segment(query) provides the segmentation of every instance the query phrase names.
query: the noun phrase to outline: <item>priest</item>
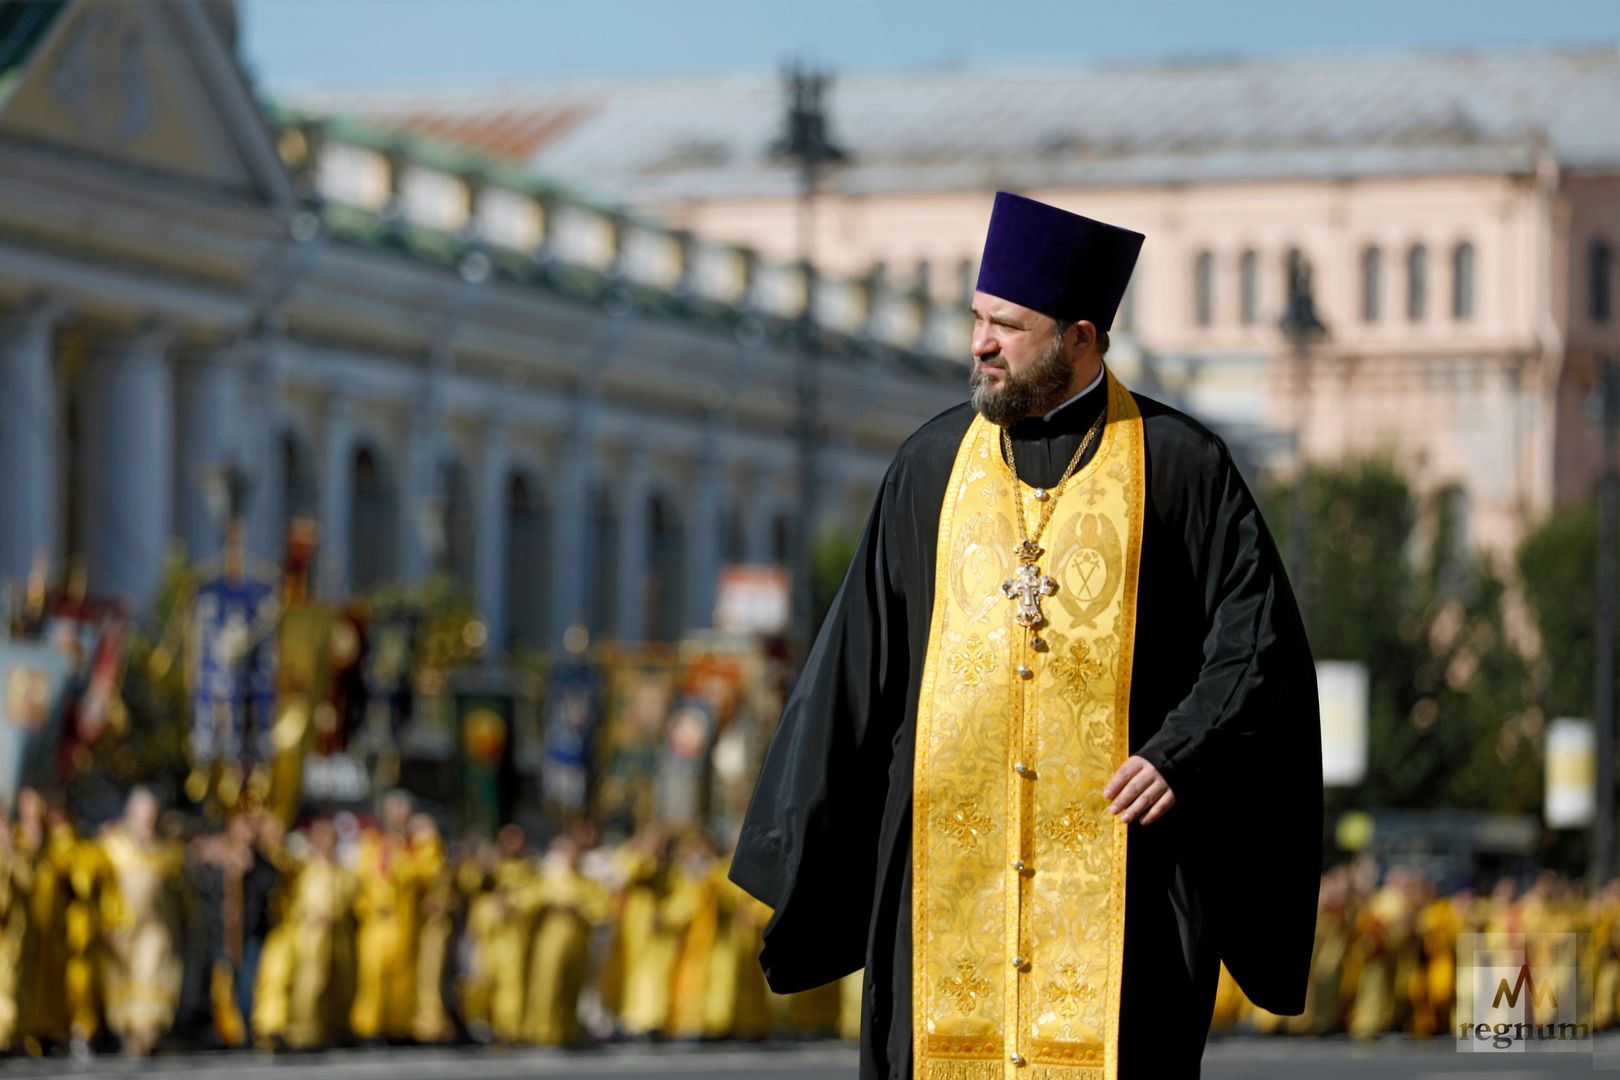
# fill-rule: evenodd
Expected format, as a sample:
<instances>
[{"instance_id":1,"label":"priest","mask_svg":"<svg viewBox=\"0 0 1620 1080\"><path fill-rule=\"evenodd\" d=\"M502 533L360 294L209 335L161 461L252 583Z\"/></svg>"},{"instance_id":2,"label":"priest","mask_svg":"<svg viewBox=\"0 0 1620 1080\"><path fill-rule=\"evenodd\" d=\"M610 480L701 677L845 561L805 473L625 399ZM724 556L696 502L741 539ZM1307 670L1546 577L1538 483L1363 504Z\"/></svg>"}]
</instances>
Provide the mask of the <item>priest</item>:
<instances>
[{"instance_id":1,"label":"priest","mask_svg":"<svg viewBox=\"0 0 1620 1080\"><path fill-rule=\"evenodd\" d=\"M1078 1080L1197 1077L1222 960L1254 1003L1280 1014L1302 1010L1312 945L1321 842L1320 734L1313 663L1283 565L1254 501L1222 440L1187 415L1126 389L1107 367L1108 334L1144 236L1006 192L996 194L973 304L971 399L926 423L896 452L856 552L768 751L732 864L732 880L773 908L760 960L775 991L803 991L864 967L862 1078L1072 1077Z\"/></svg>"}]
</instances>

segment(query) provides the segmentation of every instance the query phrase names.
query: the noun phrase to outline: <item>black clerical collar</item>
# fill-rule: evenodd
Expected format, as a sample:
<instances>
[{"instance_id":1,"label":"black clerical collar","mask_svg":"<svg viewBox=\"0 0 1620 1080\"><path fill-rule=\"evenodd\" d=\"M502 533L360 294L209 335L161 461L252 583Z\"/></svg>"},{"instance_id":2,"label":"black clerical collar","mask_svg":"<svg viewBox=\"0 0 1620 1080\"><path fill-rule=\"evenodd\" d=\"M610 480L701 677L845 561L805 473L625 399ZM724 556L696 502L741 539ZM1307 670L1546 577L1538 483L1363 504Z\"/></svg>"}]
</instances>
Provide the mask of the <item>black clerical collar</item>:
<instances>
[{"instance_id":1,"label":"black clerical collar","mask_svg":"<svg viewBox=\"0 0 1620 1080\"><path fill-rule=\"evenodd\" d=\"M1105 369L1099 364L1099 370L1094 379L1078 392L1053 409L1045 413L1042 419L1047 422L1051 422L1058 413L1079 401L1097 389L1105 379Z\"/></svg>"},{"instance_id":2,"label":"black clerical collar","mask_svg":"<svg viewBox=\"0 0 1620 1080\"><path fill-rule=\"evenodd\" d=\"M1082 391L1043 416L1028 417L1013 424L1009 431L1015 438L1044 437L1083 432L1094 422L1106 403L1106 369L1099 371L1097 378Z\"/></svg>"}]
</instances>

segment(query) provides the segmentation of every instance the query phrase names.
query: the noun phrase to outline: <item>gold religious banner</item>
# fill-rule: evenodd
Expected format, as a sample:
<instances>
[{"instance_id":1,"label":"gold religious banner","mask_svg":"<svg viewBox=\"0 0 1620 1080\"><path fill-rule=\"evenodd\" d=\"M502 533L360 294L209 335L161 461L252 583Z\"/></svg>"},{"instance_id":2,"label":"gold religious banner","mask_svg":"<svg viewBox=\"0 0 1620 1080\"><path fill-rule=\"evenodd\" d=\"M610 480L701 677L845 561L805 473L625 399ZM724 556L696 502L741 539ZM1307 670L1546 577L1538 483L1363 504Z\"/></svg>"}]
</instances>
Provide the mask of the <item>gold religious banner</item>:
<instances>
[{"instance_id":1,"label":"gold religious banner","mask_svg":"<svg viewBox=\"0 0 1620 1080\"><path fill-rule=\"evenodd\" d=\"M913 1043L917 1080L1116 1079L1125 907L1126 825L1111 815L1101 789L1128 754L1128 710L1145 487L1145 457L1140 414L1130 393L1109 374L1106 422L1095 458L1052 491L1019 483L1002 454L995 425L976 417L958 451L941 513L935 598L918 717L913 828ZM1040 518L1051 499L1045 550L1032 553L1020 522Z\"/></svg>"}]
</instances>

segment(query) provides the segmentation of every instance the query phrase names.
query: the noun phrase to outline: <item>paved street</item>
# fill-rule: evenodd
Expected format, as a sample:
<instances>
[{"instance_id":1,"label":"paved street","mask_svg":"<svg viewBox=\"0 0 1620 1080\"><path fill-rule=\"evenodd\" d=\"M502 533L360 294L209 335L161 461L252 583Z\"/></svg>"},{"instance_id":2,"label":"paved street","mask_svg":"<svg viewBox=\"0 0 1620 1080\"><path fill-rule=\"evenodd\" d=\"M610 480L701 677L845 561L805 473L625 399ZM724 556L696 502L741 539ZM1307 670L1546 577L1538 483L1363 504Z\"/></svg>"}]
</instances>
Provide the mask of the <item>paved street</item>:
<instances>
[{"instance_id":1,"label":"paved street","mask_svg":"<svg viewBox=\"0 0 1620 1080\"><path fill-rule=\"evenodd\" d=\"M855 1053L841 1044L687 1047L617 1047L575 1055L541 1051L441 1050L359 1051L271 1058L248 1054L214 1054L161 1058L143 1064L108 1058L82 1067L66 1061L33 1062L17 1059L0 1061L0 1080L29 1077L138 1077L142 1080L389 1080L515 1080L544 1077L620 1080L647 1077L712 1077L716 1080L854 1080ZM1204 1080L1344 1080L1372 1077L1382 1080L1462 1080L1479 1075L1504 1080L1552 1080L1620 1074L1620 1037L1599 1043L1598 1055L1459 1055L1443 1044L1415 1044L1395 1039L1364 1046L1344 1040L1230 1039L1213 1042L1205 1057Z\"/></svg>"}]
</instances>

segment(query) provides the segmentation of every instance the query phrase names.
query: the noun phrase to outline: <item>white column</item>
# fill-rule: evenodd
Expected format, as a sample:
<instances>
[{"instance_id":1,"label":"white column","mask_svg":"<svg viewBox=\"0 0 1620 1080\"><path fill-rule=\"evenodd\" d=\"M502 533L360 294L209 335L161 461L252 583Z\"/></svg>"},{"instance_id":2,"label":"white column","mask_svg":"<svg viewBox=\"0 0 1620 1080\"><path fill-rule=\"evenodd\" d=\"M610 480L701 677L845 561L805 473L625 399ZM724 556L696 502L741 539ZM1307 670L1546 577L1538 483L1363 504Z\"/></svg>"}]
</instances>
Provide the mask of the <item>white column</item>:
<instances>
[{"instance_id":1,"label":"white column","mask_svg":"<svg viewBox=\"0 0 1620 1080\"><path fill-rule=\"evenodd\" d=\"M56 467L57 419L53 349L55 326L63 310L59 303L40 297L0 321L0 479L6 497L8 520L0 532L0 579L23 580L29 573L37 554L53 555L59 511L58 472Z\"/></svg>"},{"instance_id":2,"label":"white column","mask_svg":"<svg viewBox=\"0 0 1620 1080\"><path fill-rule=\"evenodd\" d=\"M509 528L508 517L507 480L510 457L508 433L504 422L493 421L488 425L477 494L476 523L477 533L476 565L477 603L488 631L487 659L494 660L504 656L508 646L507 607L508 574L506 541Z\"/></svg>"},{"instance_id":3,"label":"white column","mask_svg":"<svg viewBox=\"0 0 1620 1080\"><path fill-rule=\"evenodd\" d=\"M319 527L320 547L316 557L320 594L329 599L340 599L346 596L348 587L349 551L352 522L353 441L352 428L352 405L342 390L332 390L326 399L324 421Z\"/></svg>"},{"instance_id":4,"label":"white column","mask_svg":"<svg viewBox=\"0 0 1620 1080\"><path fill-rule=\"evenodd\" d=\"M645 450L637 448L632 451L623 476L619 515L619 534L616 637L623 642L641 642L646 636L647 579L649 571L648 502L651 490Z\"/></svg>"},{"instance_id":5,"label":"white column","mask_svg":"<svg viewBox=\"0 0 1620 1080\"><path fill-rule=\"evenodd\" d=\"M175 526L179 538L184 542L191 563L215 556L220 550L225 513L229 511L224 486L225 470L233 465L240 467L243 412L240 354L228 351L176 363L177 444L174 497Z\"/></svg>"},{"instance_id":6,"label":"white column","mask_svg":"<svg viewBox=\"0 0 1620 1080\"><path fill-rule=\"evenodd\" d=\"M172 382L168 353L172 334L164 327L151 327L96 354L86 383L84 439L87 463L84 496L84 542L89 589L93 595L123 597L143 611L160 579L171 528L174 436Z\"/></svg>"}]
</instances>

